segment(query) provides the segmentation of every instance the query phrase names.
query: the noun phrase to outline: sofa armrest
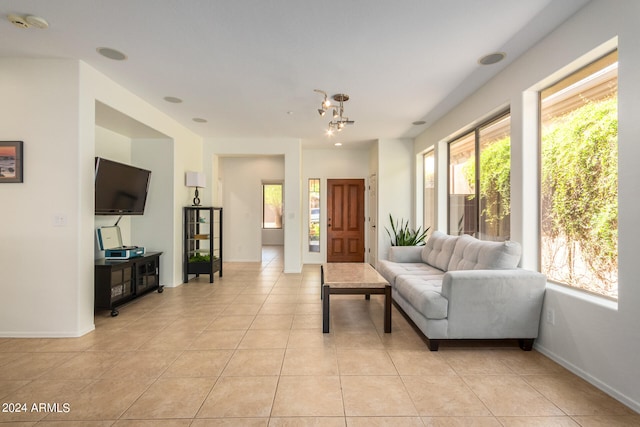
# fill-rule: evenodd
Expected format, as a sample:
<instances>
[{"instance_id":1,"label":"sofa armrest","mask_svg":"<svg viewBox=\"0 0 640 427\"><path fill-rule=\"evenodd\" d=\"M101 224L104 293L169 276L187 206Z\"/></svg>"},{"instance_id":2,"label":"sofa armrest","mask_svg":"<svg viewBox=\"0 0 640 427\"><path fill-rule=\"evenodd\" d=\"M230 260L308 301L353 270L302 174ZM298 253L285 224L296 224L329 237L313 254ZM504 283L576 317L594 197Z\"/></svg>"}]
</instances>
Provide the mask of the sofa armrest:
<instances>
[{"instance_id":1,"label":"sofa armrest","mask_svg":"<svg viewBox=\"0 0 640 427\"><path fill-rule=\"evenodd\" d=\"M537 338L547 276L537 272L520 269L512 270L463 270L446 272L443 277L442 294L448 301L448 334L450 338Z\"/></svg>"},{"instance_id":2,"label":"sofa armrest","mask_svg":"<svg viewBox=\"0 0 640 427\"><path fill-rule=\"evenodd\" d=\"M389 261L401 263L417 263L422 262L421 256L423 247L421 246L391 246L389 250Z\"/></svg>"}]
</instances>

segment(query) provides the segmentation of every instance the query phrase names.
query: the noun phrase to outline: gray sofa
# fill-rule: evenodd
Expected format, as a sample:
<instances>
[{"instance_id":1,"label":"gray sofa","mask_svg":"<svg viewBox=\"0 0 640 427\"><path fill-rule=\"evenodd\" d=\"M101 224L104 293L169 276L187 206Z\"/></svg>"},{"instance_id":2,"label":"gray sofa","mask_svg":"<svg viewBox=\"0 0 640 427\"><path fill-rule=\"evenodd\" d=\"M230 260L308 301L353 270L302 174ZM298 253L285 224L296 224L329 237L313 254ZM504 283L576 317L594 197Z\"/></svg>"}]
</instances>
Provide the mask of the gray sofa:
<instances>
[{"instance_id":1,"label":"gray sofa","mask_svg":"<svg viewBox=\"0 0 640 427\"><path fill-rule=\"evenodd\" d=\"M546 283L546 278L543 274L518 268L522 249L517 242L496 242L482 241L468 235L450 236L435 230L424 246L391 246L388 260L379 260L377 271L392 285L392 297L395 303L425 336L430 350L437 351L440 340L459 339L518 339L522 350L531 350L538 331Z\"/></svg>"}]
</instances>

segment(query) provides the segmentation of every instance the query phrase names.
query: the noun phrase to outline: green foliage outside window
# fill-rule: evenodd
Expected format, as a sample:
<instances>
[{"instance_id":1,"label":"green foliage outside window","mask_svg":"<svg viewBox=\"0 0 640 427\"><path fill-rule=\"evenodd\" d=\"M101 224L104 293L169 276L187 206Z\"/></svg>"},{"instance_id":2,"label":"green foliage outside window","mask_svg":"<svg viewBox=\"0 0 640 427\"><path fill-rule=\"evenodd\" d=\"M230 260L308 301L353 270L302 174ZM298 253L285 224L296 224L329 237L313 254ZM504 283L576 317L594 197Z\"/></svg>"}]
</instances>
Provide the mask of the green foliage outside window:
<instances>
[{"instance_id":1,"label":"green foliage outside window","mask_svg":"<svg viewBox=\"0 0 640 427\"><path fill-rule=\"evenodd\" d=\"M618 194L617 95L604 100L588 103L551 123L544 133L542 144L541 194L542 198L542 234L552 240L564 241L569 259L567 280L577 282L568 284L611 296L617 287L618 225ZM584 263L595 280L584 281L584 277L575 271L578 263Z\"/></svg>"},{"instance_id":2,"label":"green foliage outside window","mask_svg":"<svg viewBox=\"0 0 640 427\"><path fill-rule=\"evenodd\" d=\"M496 141L492 142L482 149L480 153L480 163L481 173L479 193L481 201L483 199L483 209L481 215L484 221L488 224L495 224L510 216L510 137L505 137ZM470 158L463 167L462 171L466 179L470 185L475 182L475 158Z\"/></svg>"}]
</instances>

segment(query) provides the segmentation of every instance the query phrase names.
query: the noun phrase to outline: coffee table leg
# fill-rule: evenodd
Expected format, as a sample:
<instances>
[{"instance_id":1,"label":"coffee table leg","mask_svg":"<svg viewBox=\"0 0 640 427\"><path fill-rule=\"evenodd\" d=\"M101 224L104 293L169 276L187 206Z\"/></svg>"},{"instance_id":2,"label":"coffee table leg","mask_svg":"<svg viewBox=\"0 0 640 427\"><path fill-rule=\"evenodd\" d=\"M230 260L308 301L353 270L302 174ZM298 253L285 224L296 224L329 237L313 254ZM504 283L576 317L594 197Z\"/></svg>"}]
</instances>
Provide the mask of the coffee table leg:
<instances>
[{"instance_id":1,"label":"coffee table leg","mask_svg":"<svg viewBox=\"0 0 640 427\"><path fill-rule=\"evenodd\" d=\"M384 333L391 333L391 286L386 284L385 289L385 301L384 324Z\"/></svg>"},{"instance_id":2,"label":"coffee table leg","mask_svg":"<svg viewBox=\"0 0 640 427\"><path fill-rule=\"evenodd\" d=\"M330 291L330 286L326 285L322 285L323 307L323 333L329 333L330 307L330 297L329 299Z\"/></svg>"}]
</instances>

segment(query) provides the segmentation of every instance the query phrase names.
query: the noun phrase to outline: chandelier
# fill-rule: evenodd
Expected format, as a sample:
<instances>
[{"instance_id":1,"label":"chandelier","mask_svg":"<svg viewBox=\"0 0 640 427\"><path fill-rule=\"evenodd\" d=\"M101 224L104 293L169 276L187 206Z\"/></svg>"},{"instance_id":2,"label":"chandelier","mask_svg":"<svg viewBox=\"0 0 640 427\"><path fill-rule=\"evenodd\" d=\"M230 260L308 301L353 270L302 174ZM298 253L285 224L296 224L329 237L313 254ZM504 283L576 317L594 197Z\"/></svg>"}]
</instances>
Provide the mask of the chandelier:
<instances>
[{"instance_id":1,"label":"chandelier","mask_svg":"<svg viewBox=\"0 0 640 427\"><path fill-rule=\"evenodd\" d=\"M333 106L326 92L315 88L314 91L323 95L324 97L321 106L317 111L321 117L324 117L327 111L331 109L332 111L332 119L328 124L327 134L331 136L336 132L342 131L346 125L352 124L355 122L344 115L344 102L349 101L349 95L341 93L333 95L332 99L338 103L337 105Z\"/></svg>"}]
</instances>

